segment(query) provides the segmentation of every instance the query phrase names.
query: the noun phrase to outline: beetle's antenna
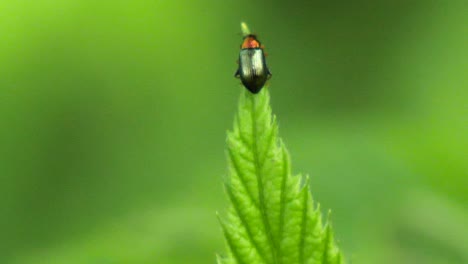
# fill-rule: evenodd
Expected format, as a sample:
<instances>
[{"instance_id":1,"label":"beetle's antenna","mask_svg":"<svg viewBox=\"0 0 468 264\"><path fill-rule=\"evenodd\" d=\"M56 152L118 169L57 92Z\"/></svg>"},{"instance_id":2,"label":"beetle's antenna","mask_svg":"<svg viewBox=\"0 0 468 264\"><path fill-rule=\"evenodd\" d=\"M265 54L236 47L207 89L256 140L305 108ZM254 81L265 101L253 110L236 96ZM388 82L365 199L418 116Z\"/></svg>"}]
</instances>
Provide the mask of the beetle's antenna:
<instances>
[{"instance_id":1,"label":"beetle's antenna","mask_svg":"<svg viewBox=\"0 0 468 264\"><path fill-rule=\"evenodd\" d=\"M245 22L241 22L241 30L244 37L251 34L251 33L246 23Z\"/></svg>"}]
</instances>

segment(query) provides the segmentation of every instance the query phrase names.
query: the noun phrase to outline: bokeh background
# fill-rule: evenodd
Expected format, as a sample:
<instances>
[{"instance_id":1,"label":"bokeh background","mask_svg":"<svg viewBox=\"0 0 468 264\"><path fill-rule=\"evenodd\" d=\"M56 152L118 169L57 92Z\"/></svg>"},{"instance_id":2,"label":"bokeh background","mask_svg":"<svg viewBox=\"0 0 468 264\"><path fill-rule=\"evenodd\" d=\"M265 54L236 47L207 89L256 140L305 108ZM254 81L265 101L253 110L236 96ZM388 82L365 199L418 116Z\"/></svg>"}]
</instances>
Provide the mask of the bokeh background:
<instances>
[{"instance_id":1,"label":"bokeh background","mask_svg":"<svg viewBox=\"0 0 468 264\"><path fill-rule=\"evenodd\" d=\"M224 243L214 212L224 210L227 204L222 188L222 178L225 174L225 131L231 127L241 84L233 77L241 39L239 22L246 21L267 47L269 66L273 74L269 86L273 109L279 119L281 135L291 152L294 172L310 173L313 196L325 211L330 209L339 244L350 263L468 263L468 26L468 4L465 0L441 1L337 1L155 0L127 1L1 0L0 10L0 263L12 264L99 263L215 263L215 253L224 253Z\"/></svg>"}]
</instances>

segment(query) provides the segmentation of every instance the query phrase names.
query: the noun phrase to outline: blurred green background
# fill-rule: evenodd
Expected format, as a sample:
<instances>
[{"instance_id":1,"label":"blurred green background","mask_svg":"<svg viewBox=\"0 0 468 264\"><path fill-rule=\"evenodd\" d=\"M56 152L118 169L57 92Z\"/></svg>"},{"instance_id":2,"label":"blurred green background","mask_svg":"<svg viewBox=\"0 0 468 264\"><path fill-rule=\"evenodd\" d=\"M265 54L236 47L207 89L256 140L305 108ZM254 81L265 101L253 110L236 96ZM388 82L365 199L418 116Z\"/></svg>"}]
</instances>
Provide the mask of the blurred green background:
<instances>
[{"instance_id":1,"label":"blurred green background","mask_svg":"<svg viewBox=\"0 0 468 264\"><path fill-rule=\"evenodd\" d=\"M226 130L231 127L241 86L234 76L241 37L239 23L245 20L266 46L269 66L273 74L269 87L274 111L279 119L281 135L291 152L294 172L310 173L312 192L324 211L330 209L339 244L350 263L468 263L468 3L464 0L442 1L310 1L223 1L207 0L95 1L49 0L25 1L1 0L0 9L0 263L14 264L87 263L215 263L215 253L226 252L215 214L228 205L222 189L222 178L226 172L224 149Z\"/></svg>"}]
</instances>

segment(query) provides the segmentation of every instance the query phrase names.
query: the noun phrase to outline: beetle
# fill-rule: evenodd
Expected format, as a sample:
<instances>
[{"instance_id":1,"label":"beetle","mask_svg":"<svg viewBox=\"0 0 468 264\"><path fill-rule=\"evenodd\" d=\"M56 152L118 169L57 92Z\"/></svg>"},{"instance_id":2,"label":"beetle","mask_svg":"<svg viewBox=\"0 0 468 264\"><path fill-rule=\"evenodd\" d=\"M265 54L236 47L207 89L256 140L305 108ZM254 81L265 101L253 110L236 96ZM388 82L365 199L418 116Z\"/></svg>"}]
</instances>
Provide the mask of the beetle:
<instances>
[{"instance_id":1,"label":"beetle","mask_svg":"<svg viewBox=\"0 0 468 264\"><path fill-rule=\"evenodd\" d=\"M272 75L267 67L265 58L264 47L259 41L256 36L257 35L249 34L244 37L239 56L239 66L234 76L241 79L242 83L251 93L256 94L260 91L267 81Z\"/></svg>"}]
</instances>

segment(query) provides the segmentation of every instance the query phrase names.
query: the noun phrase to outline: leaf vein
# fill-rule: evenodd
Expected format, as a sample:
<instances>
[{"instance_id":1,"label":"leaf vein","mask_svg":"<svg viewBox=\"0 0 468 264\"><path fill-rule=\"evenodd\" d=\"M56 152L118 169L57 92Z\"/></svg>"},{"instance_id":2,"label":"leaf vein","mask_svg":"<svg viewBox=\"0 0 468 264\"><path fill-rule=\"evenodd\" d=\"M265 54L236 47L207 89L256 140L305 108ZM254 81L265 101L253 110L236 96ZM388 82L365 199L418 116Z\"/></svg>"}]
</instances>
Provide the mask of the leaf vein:
<instances>
[{"instance_id":1,"label":"leaf vein","mask_svg":"<svg viewBox=\"0 0 468 264\"><path fill-rule=\"evenodd\" d=\"M259 209L259 205L258 205L257 201L254 196L247 184L245 177L242 170L241 170L239 165L237 159L236 159L232 149L230 148L228 148L229 155L234 169L239 177L240 180L243 187L245 188L248 195L248 197L256 207L258 209Z\"/></svg>"},{"instance_id":2,"label":"leaf vein","mask_svg":"<svg viewBox=\"0 0 468 264\"><path fill-rule=\"evenodd\" d=\"M219 220L228 245L231 250L232 254L233 257L237 264L247 264L242 259L239 252L238 253L238 248L234 245L233 240L233 239L230 233L227 229L226 225L220 218Z\"/></svg>"},{"instance_id":3,"label":"leaf vein","mask_svg":"<svg viewBox=\"0 0 468 264\"><path fill-rule=\"evenodd\" d=\"M250 242L253 247L257 252L260 257L261 257L263 261L265 261L265 257L258 244L254 238L252 232L248 223L243 214L242 214L237 201L233 194L231 189L230 186L226 186L226 189L229 196L233 204L234 209L239 217L246 231Z\"/></svg>"}]
</instances>

